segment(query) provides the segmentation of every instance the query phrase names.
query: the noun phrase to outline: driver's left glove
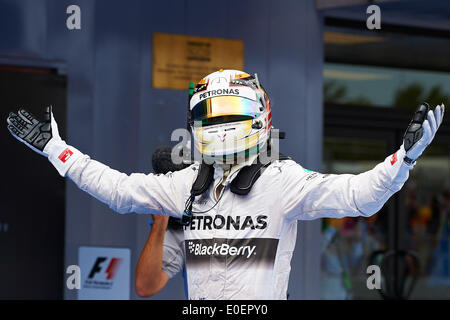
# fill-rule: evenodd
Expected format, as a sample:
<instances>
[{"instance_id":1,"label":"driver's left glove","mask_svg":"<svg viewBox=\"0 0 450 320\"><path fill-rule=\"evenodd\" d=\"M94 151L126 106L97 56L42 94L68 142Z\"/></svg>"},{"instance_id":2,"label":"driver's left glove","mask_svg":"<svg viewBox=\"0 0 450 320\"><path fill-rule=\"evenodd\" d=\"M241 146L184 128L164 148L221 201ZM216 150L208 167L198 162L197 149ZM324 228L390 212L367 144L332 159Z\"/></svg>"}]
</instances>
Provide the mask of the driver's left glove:
<instances>
[{"instance_id":1,"label":"driver's left glove","mask_svg":"<svg viewBox=\"0 0 450 320\"><path fill-rule=\"evenodd\" d=\"M445 109L444 104L439 105L432 111L427 103L422 103L417 109L404 135L403 142L403 146L406 153L404 160L408 165L413 165L433 139L437 131L443 120L444 113Z\"/></svg>"}]
</instances>

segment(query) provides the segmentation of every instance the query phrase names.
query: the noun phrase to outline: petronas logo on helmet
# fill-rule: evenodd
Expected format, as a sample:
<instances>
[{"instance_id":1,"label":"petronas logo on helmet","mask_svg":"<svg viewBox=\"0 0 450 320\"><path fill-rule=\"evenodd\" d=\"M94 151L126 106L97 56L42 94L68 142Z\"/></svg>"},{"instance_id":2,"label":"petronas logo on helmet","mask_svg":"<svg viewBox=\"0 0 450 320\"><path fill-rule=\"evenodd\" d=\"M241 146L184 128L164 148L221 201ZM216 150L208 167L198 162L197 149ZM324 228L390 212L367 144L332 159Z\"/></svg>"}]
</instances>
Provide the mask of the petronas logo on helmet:
<instances>
[{"instance_id":1,"label":"petronas logo on helmet","mask_svg":"<svg viewBox=\"0 0 450 320\"><path fill-rule=\"evenodd\" d=\"M228 95L230 94L235 95L239 95L239 89L231 89L233 88L228 89L224 88L224 89L213 90L205 92L200 94L200 99L208 98L213 96L220 95Z\"/></svg>"}]
</instances>

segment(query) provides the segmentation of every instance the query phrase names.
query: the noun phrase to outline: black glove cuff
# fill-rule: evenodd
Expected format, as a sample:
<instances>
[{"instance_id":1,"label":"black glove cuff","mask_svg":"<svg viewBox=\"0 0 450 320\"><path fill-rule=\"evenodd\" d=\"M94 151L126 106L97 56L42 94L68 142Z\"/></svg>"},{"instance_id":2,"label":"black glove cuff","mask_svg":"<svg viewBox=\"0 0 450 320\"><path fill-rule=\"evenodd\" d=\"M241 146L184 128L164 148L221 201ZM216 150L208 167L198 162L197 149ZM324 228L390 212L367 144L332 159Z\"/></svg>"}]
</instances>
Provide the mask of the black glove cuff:
<instances>
[{"instance_id":1,"label":"black glove cuff","mask_svg":"<svg viewBox=\"0 0 450 320\"><path fill-rule=\"evenodd\" d=\"M404 158L404 162L411 166L416 160L414 159L408 158L410 157L405 156Z\"/></svg>"}]
</instances>

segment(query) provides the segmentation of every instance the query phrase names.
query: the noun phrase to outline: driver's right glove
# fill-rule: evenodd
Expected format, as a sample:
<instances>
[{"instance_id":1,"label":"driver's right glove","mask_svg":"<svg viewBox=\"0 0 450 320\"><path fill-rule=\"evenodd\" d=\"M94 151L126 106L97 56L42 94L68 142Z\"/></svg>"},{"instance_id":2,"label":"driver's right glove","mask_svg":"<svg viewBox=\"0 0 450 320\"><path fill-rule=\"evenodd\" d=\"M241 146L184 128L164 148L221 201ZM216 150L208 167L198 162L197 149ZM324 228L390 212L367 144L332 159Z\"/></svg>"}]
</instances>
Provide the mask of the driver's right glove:
<instances>
[{"instance_id":1,"label":"driver's right glove","mask_svg":"<svg viewBox=\"0 0 450 320\"><path fill-rule=\"evenodd\" d=\"M15 138L36 152L44 156L48 157L49 161L53 164L61 176L65 176L70 167L82 153L74 147L67 145L65 141L60 138L57 124L53 116L52 107L50 106L45 108L44 121L40 121L25 109L21 109L16 113L11 112L7 119L8 129L13 136Z\"/></svg>"}]
</instances>

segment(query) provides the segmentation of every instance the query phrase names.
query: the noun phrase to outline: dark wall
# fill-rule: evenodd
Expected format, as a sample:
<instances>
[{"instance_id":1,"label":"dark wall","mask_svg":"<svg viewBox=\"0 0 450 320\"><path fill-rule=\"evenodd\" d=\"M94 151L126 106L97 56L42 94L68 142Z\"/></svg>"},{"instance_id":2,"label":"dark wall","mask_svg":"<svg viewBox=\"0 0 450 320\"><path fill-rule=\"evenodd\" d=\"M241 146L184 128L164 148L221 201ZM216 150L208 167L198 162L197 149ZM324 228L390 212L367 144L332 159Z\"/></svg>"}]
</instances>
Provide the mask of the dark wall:
<instances>
[{"instance_id":1,"label":"dark wall","mask_svg":"<svg viewBox=\"0 0 450 320\"><path fill-rule=\"evenodd\" d=\"M0 134L0 149L4 152L1 160L2 168L2 182L0 186L1 201L0 218L0 299L59 299L63 297L65 203L65 182L43 156L31 151L24 145L11 136L6 128L6 119L11 111L17 113L19 106L26 106L28 111L35 115L43 115L42 105L51 105L64 118L57 124L60 134L65 134L66 95L66 77L54 74L47 70L32 73L30 68L16 69L9 67L4 68L0 66L0 88L1 106L0 115L4 122L4 127Z\"/></svg>"},{"instance_id":2,"label":"dark wall","mask_svg":"<svg viewBox=\"0 0 450 320\"><path fill-rule=\"evenodd\" d=\"M159 144L167 144L173 129L185 126L186 91L152 89L151 85L152 57L152 33L161 32L238 39L244 40L245 71L256 73L272 98L274 125L287 132L287 140L281 143L282 150L310 169L320 169L322 137L322 51L321 18L315 10L313 0L190 1L186 0L147 1L141 0L116 1L106 0L39 0L0 0L0 63L38 65L55 64L68 75L67 120L67 141L92 157L124 172L151 172L151 153ZM105 206L81 192L71 183L67 183L66 200L66 265L77 264L77 252L80 245L129 247L132 251L132 280L137 259L148 234L147 217L135 215L122 216L115 214ZM318 222L299 223L299 233L289 292L291 299L319 297L319 250L320 228ZM70 31L66 27L66 7L74 3L81 7L81 30ZM182 290L176 294L169 288L159 298L184 297ZM66 290L65 297L71 299L77 297L75 292ZM132 283L132 298L136 297Z\"/></svg>"}]
</instances>

